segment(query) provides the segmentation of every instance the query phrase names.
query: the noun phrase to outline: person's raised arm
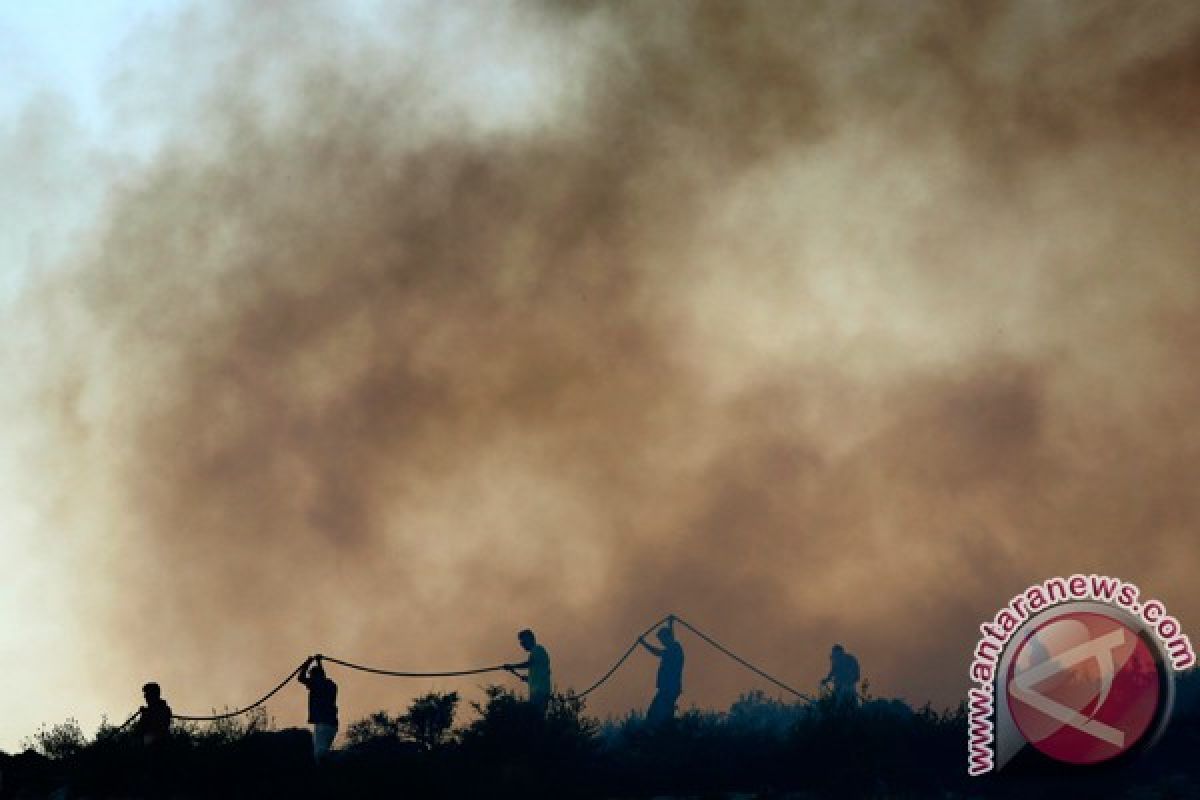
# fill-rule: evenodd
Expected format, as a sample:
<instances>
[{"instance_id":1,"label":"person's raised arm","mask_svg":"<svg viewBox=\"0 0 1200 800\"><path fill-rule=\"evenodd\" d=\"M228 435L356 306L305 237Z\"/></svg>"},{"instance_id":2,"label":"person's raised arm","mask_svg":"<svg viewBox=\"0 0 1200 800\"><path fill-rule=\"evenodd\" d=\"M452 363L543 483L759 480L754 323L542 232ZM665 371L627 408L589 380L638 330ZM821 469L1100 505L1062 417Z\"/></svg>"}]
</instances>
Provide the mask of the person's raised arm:
<instances>
[{"instance_id":1,"label":"person's raised arm","mask_svg":"<svg viewBox=\"0 0 1200 800\"><path fill-rule=\"evenodd\" d=\"M300 668L297 676L297 680L306 687L310 684L310 680L308 676L308 672L311 665L315 659L314 656L309 656Z\"/></svg>"},{"instance_id":2,"label":"person's raised arm","mask_svg":"<svg viewBox=\"0 0 1200 800\"><path fill-rule=\"evenodd\" d=\"M644 637L639 637L638 642L649 652L660 659L665 652L665 648L658 648L645 641Z\"/></svg>"}]
</instances>

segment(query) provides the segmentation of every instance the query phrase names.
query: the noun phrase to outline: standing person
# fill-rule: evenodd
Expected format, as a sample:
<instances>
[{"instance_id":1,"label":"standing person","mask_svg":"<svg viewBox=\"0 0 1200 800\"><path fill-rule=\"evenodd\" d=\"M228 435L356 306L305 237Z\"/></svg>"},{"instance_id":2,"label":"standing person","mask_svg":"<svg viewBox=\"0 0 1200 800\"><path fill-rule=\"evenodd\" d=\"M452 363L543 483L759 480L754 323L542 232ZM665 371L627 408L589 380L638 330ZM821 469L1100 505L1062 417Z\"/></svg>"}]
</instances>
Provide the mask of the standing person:
<instances>
[{"instance_id":1,"label":"standing person","mask_svg":"<svg viewBox=\"0 0 1200 800\"><path fill-rule=\"evenodd\" d=\"M172 710L161 696L161 687L155 682L147 682L142 688L145 705L140 708L134 730L135 735L140 736L144 745L142 753L142 795L149 797L165 796L170 776L169 753L170 729Z\"/></svg>"},{"instance_id":2,"label":"standing person","mask_svg":"<svg viewBox=\"0 0 1200 800\"><path fill-rule=\"evenodd\" d=\"M308 690L308 722L313 725L314 759L320 763L328 754L338 730L337 691L337 684L327 677L322 665L322 656L318 654L307 659L299 670L298 679Z\"/></svg>"},{"instance_id":3,"label":"standing person","mask_svg":"<svg viewBox=\"0 0 1200 800\"><path fill-rule=\"evenodd\" d=\"M858 702L858 692L857 685L860 679L860 667L857 659L839 644L834 644L831 650L830 657L831 666L828 674L821 682L822 687L832 684L832 695L837 703L855 707Z\"/></svg>"},{"instance_id":4,"label":"standing person","mask_svg":"<svg viewBox=\"0 0 1200 800\"><path fill-rule=\"evenodd\" d=\"M169 738L172 710L161 696L161 689L158 683L148 682L141 688L146 705L141 707L134 731L141 736L144 744L149 748L160 748Z\"/></svg>"},{"instance_id":5,"label":"standing person","mask_svg":"<svg viewBox=\"0 0 1200 800\"><path fill-rule=\"evenodd\" d=\"M662 647L656 647L647 643L643 637L639 637L639 643L649 652L660 659L656 679L656 693L646 713L647 724L657 725L670 721L674 716L678 699L682 692L682 675L684 663L684 650L674 636L674 616L669 616L666 626L657 631L657 637Z\"/></svg>"},{"instance_id":6,"label":"standing person","mask_svg":"<svg viewBox=\"0 0 1200 800\"><path fill-rule=\"evenodd\" d=\"M528 684L529 691L529 703L541 713L545 712L552 692L550 658L545 648L537 642L534 633L528 629L518 632L518 640L522 648L529 653L529 658L520 664L506 664L504 668ZM526 674L518 673L520 669L528 670Z\"/></svg>"}]
</instances>

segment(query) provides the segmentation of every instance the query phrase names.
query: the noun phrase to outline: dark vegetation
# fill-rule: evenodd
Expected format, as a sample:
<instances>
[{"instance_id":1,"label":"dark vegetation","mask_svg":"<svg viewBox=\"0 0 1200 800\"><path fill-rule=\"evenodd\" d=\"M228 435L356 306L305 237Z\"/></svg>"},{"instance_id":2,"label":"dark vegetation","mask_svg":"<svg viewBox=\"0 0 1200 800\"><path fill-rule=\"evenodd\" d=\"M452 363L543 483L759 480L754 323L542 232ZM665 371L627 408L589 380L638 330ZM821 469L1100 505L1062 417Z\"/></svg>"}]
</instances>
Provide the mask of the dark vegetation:
<instances>
[{"instance_id":1,"label":"dark vegetation","mask_svg":"<svg viewBox=\"0 0 1200 800\"><path fill-rule=\"evenodd\" d=\"M1181 681L1176 715L1159 745L1137 762L1085 771L1056 769L1030 762L983 780L965 777L965 711L912 710L900 702L866 698L860 708L840 707L826 697L811 705L781 703L758 692L745 695L726 712L690 710L666 727L650 728L639 713L603 722L587 716L582 700L556 695L543 719L509 691L491 686L463 725L453 727L460 700L456 694L430 694L417 699L403 715L380 711L344 728L335 753L320 767L312 763L310 733L305 729L277 729L262 710L222 723L177 726L171 741L153 759L133 737L105 724L90 741L73 720L38 732L19 756L0 755L1 797L272 797L567 798L732 797L755 798L928 797L1067 797L1182 798L1200 796L1200 713L1200 682L1194 672Z\"/></svg>"}]
</instances>

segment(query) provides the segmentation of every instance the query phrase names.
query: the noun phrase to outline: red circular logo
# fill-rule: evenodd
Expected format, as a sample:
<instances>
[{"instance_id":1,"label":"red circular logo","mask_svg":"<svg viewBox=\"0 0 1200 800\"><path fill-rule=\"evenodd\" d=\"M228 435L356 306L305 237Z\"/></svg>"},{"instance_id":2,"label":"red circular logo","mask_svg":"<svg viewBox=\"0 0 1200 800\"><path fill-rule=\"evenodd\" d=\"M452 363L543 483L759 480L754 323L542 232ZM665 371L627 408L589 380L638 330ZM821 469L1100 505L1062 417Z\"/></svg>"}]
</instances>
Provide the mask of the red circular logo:
<instances>
[{"instance_id":1,"label":"red circular logo","mask_svg":"<svg viewBox=\"0 0 1200 800\"><path fill-rule=\"evenodd\" d=\"M1007 678L1007 701L1014 723L1028 742L1050 758L1074 764L1092 764L1111 759L1133 748L1144 736L1156 718L1160 703L1160 666L1158 658L1137 632L1113 617L1097 612L1070 612L1057 617L1036 628L1021 644L1010 666Z\"/></svg>"}]
</instances>

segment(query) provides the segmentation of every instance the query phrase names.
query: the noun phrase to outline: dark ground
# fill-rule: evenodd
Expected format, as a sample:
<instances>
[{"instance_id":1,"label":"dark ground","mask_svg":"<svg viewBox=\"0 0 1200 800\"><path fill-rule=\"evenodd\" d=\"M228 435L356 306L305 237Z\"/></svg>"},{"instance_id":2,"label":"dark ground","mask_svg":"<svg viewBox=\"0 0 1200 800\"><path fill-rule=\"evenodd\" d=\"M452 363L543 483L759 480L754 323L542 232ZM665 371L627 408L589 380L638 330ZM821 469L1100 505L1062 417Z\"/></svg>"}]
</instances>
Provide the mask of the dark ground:
<instances>
[{"instance_id":1,"label":"dark ground","mask_svg":"<svg viewBox=\"0 0 1200 800\"><path fill-rule=\"evenodd\" d=\"M649 729L639 715L602 723L587 716L581 702L557 697L543 721L510 693L492 688L470 722L453 729L456 695L427 695L399 716L381 712L342 729L335 755L318 767L312 763L310 733L304 729L274 730L263 713L216 725L179 727L166 747L152 758L133 737L104 728L89 741L73 722L43 730L30 740L30 749L16 756L0 754L1 798L233 797L604 798L692 797L696 798L1011 797L1200 798L1200 722L1197 674L1192 672L1181 682L1177 712L1159 745L1135 762L1084 770L1055 769L1028 759L991 778L971 779L965 775L966 736L964 711L912 710L896 701L870 700L860 709L842 709L825 700L811 706L781 704L759 694L747 695L726 712L689 711L668 728Z\"/></svg>"}]
</instances>

